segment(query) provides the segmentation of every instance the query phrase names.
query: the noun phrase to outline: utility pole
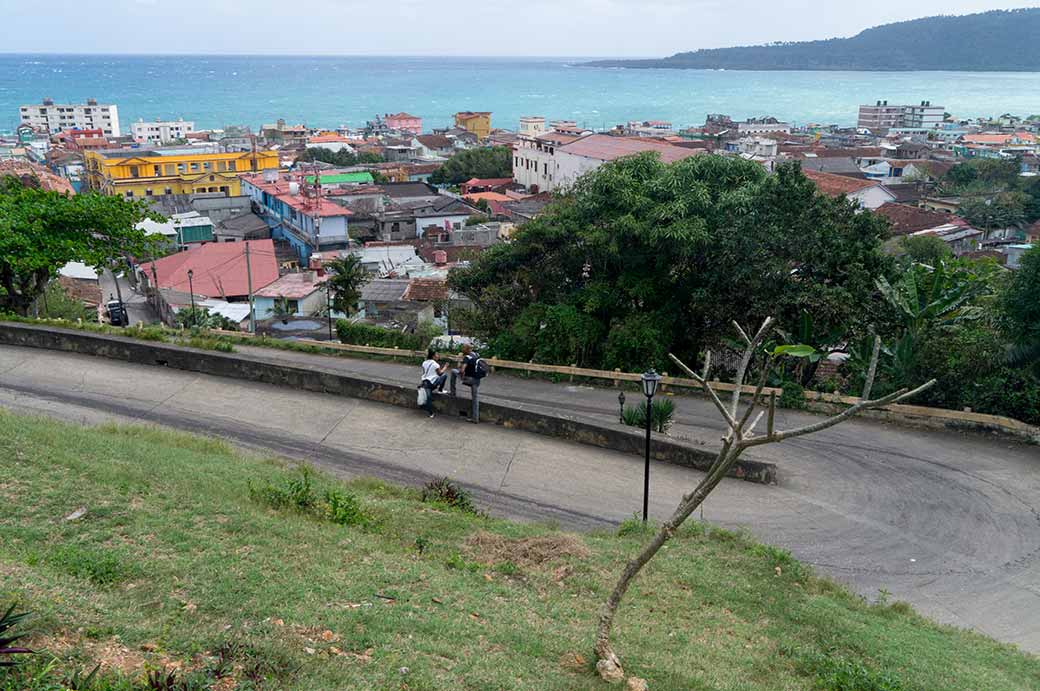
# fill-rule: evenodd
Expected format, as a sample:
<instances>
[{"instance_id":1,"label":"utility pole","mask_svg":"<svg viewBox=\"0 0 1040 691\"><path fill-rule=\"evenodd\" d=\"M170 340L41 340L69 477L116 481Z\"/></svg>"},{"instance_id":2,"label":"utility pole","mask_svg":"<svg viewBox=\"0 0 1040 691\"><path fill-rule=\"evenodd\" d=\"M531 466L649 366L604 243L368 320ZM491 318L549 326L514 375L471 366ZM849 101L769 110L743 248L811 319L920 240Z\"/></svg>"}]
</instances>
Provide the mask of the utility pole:
<instances>
[{"instance_id":1,"label":"utility pole","mask_svg":"<svg viewBox=\"0 0 1040 691\"><path fill-rule=\"evenodd\" d=\"M245 254L247 274L247 284L249 308L249 333L255 333L254 309L253 294L251 271L250 254L249 241L245 241Z\"/></svg>"},{"instance_id":2,"label":"utility pole","mask_svg":"<svg viewBox=\"0 0 1040 691\"><path fill-rule=\"evenodd\" d=\"M129 316L124 304L118 276L114 270L112 270L113 279L116 287L117 297L119 303L119 307L121 319L124 318L126 323L123 324L124 328L129 326Z\"/></svg>"}]
</instances>

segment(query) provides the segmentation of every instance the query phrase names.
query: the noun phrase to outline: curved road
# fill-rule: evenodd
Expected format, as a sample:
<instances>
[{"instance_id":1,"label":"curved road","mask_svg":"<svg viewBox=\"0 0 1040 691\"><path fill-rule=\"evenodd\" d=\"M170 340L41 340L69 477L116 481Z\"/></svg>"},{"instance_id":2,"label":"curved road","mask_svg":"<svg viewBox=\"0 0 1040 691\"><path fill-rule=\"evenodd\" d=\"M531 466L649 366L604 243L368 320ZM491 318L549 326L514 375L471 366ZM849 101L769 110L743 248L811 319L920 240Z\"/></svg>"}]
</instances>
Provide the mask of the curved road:
<instances>
[{"instance_id":1,"label":"curved road","mask_svg":"<svg viewBox=\"0 0 1040 691\"><path fill-rule=\"evenodd\" d=\"M1040 448L954 432L923 432L859 419L813 436L758 449L754 457L780 464L779 488L726 479L707 502L704 518L727 527L745 526L761 540L783 547L871 599L883 588L936 620L974 629L1040 653ZM347 475L371 475L411 485L442 474L464 481L494 513L530 520L552 520L579 529L609 526L640 508L642 463L640 458L491 426L472 427L442 416L431 421L416 412L362 401L58 352L0 346L0 406L91 423L110 419L148 421L227 438L237 443L311 461ZM614 391L492 376L483 389L487 398L561 409L599 419L617 416ZM701 474L685 468L656 463L652 472L651 512L663 518ZM713 445L722 429L708 401L677 396L678 422L672 433ZM373 361L322 358L322 365L412 382L415 368ZM314 357L296 353L242 348L272 360L303 360ZM811 419L807 414L785 413L777 420L781 428Z\"/></svg>"}]
</instances>

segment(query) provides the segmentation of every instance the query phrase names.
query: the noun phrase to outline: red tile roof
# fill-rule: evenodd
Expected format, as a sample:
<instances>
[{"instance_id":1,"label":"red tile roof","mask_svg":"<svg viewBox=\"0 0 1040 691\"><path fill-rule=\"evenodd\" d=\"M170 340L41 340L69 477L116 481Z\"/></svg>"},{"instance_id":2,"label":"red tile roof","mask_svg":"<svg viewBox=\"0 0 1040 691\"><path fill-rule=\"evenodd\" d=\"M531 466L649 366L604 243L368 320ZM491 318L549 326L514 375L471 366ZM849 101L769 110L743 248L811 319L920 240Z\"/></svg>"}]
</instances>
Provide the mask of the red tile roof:
<instances>
[{"instance_id":1,"label":"red tile roof","mask_svg":"<svg viewBox=\"0 0 1040 691\"><path fill-rule=\"evenodd\" d=\"M244 296L248 294L248 280L245 257L245 242L226 242L222 243L208 243L141 265L140 269L151 282L153 276L152 267L159 287L187 292L189 288L188 269L193 271L190 288L195 294L210 297L229 297ZM279 271L272 239L249 241L252 285L255 292L279 278Z\"/></svg>"},{"instance_id":2,"label":"red tile roof","mask_svg":"<svg viewBox=\"0 0 1040 691\"><path fill-rule=\"evenodd\" d=\"M350 210L328 199L325 195L325 189L320 200L305 192L304 175L293 173L280 174L274 182L267 182L262 173L243 175L241 179L275 197L292 208L310 217L319 216L323 217L344 216L353 215ZM300 184L300 190L298 194L293 195L290 191L290 182L296 182ZM331 173L323 172L325 176Z\"/></svg>"},{"instance_id":3,"label":"red tile roof","mask_svg":"<svg viewBox=\"0 0 1040 691\"><path fill-rule=\"evenodd\" d=\"M411 280L402 297L403 300L421 301L426 302L447 300L448 296L448 289L447 284L444 280L415 278Z\"/></svg>"},{"instance_id":4,"label":"red tile roof","mask_svg":"<svg viewBox=\"0 0 1040 691\"><path fill-rule=\"evenodd\" d=\"M605 161L611 161L621 157L638 154L647 151L658 152L661 162L670 163L700 154L701 150L691 150L644 138L632 138L593 134L562 146L560 150L578 156Z\"/></svg>"},{"instance_id":5,"label":"red tile roof","mask_svg":"<svg viewBox=\"0 0 1040 691\"><path fill-rule=\"evenodd\" d=\"M937 212L904 204L890 202L882 205L874 212L890 220L893 235L905 235L953 223L964 222L960 218L947 213Z\"/></svg>"},{"instance_id":6,"label":"red tile roof","mask_svg":"<svg viewBox=\"0 0 1040 691\"><path fill-rule=\"evenodd\" d=\"M461 184L469 187L493 187L509 185L513 183L513 179L510 177L505 178L489 178L485 179L479 178L472 178Z\"/></svg>"},{"instance_id":7,"label":"red tile roof","mask_svg":"<svg viewBox=\"0 0 1040 691\"><path fill-rule=\"evenodd\" d=\"M874 181L809 170L802 170L803 174L815 183L820 192L831 196L850 195L869 188L878 186L878 183Z\"/></svg>"},{"instance_id":8,"label":"red tile roof","mask_svg":"<svg viewBox=\"0 0 1040 691\"><path fill-rule=\"evenodd\" d=\"M21 179L23 185L36 186L37 181L39 189L67 194L75 194L75 190L68 179L55 174L43 166L25 160L9 159L0 161L0 177L11 175Z\"/></svg>"}]
</instances>

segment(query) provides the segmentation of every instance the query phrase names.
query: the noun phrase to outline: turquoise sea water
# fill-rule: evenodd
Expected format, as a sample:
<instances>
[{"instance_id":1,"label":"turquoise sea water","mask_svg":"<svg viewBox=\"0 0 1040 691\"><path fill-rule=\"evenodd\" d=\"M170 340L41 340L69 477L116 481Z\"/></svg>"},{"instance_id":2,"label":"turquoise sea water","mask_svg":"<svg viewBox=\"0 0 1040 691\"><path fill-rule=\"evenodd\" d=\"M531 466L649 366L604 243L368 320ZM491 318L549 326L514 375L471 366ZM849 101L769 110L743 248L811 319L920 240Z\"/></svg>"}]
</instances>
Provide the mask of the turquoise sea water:
<instances>
[{"instance_id":1,"label":"turquoise sea water","mask_svg":"<svg viewBox=\"0 0 1040 691\"><path fill-rule=\"evenodd\" d=\"M137 118L194 119L199 129L242 123L256 127L279 117L313 126L361 125L377 113L406 111L422 116L426 128L448 124L453 113L460 110L492 110L494 126L516 129L519 116L531 114L577 121L595 129L634 119L668 119L678 127L703 123L706 113L725 113L737 118L769 114L797 123L854 124L858 104L884 99L893 103L929 100L960 117L990 116L1008 112L1024 115L1040 112L1040 73L870 72L770 72L602 69L577 66L575 58L294 57L250 56L109 56L0 54L0 130L11 130L18 122L18 105L37 103L46 95L60 102L80 102L89 97L118 105L124 130Z\"/></svg>"}]
</instances>

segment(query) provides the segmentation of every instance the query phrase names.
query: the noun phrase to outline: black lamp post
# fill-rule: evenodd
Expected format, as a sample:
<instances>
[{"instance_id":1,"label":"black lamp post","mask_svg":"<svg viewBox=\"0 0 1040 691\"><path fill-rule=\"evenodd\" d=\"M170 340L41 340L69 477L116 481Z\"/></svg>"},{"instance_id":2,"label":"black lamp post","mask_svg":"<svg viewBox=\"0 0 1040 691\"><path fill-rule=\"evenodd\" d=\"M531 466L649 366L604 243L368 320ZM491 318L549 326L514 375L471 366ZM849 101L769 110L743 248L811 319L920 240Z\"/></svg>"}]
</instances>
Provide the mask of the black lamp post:
<instances>
[{"instance_id":1,"label":"black lamp post","mask_svg":"<svg viewBox=\"0 0 1040 691\"><path fill-rule=\"evenodd\" d=\"M624 424L624 410L625 396L624 391L621 391L618 396L619 408L619 423Z\"/></svg>"},{"instance_id":2,"label":"black lamp post","mask_svg":"<svg viewBox=\"0 0 1040 691\"><path fill-rule=\"evenodd\" d=\"M189 269L187 273L189 285L189 289L191 304L191 309L192 325L193 327L197 326L197 317L195 305L192 281L193 275L193 270Z\"/></svg>"},{"instance_id":3,"label":"black lamp post","mask_svg":"<svg viewBox=\"0 0 1040 691\"><path fill-rule=\"evenodd\" d=\"M651 368L642 375L641 379L643 388L643 392L646 398L646 411L645 415L646 423L645 453L644 488L643 505L643 522L647 523L648 515L649 477L650 469L650 452L652 421L652 400L661 377Z\"/></svg>"},{"instance_id":4,"label":"black lamp post","mask_svg":"<svg viewBox=\"0 0 1040 691\"><path fill-rule=\"evenodd\" d=\"M332 315L331 292L332 288L331 277L327 276L326 279L327 307L328 333L330 342L334 340L333 333L333 319Z\"/></svg>"}]
</instances>

